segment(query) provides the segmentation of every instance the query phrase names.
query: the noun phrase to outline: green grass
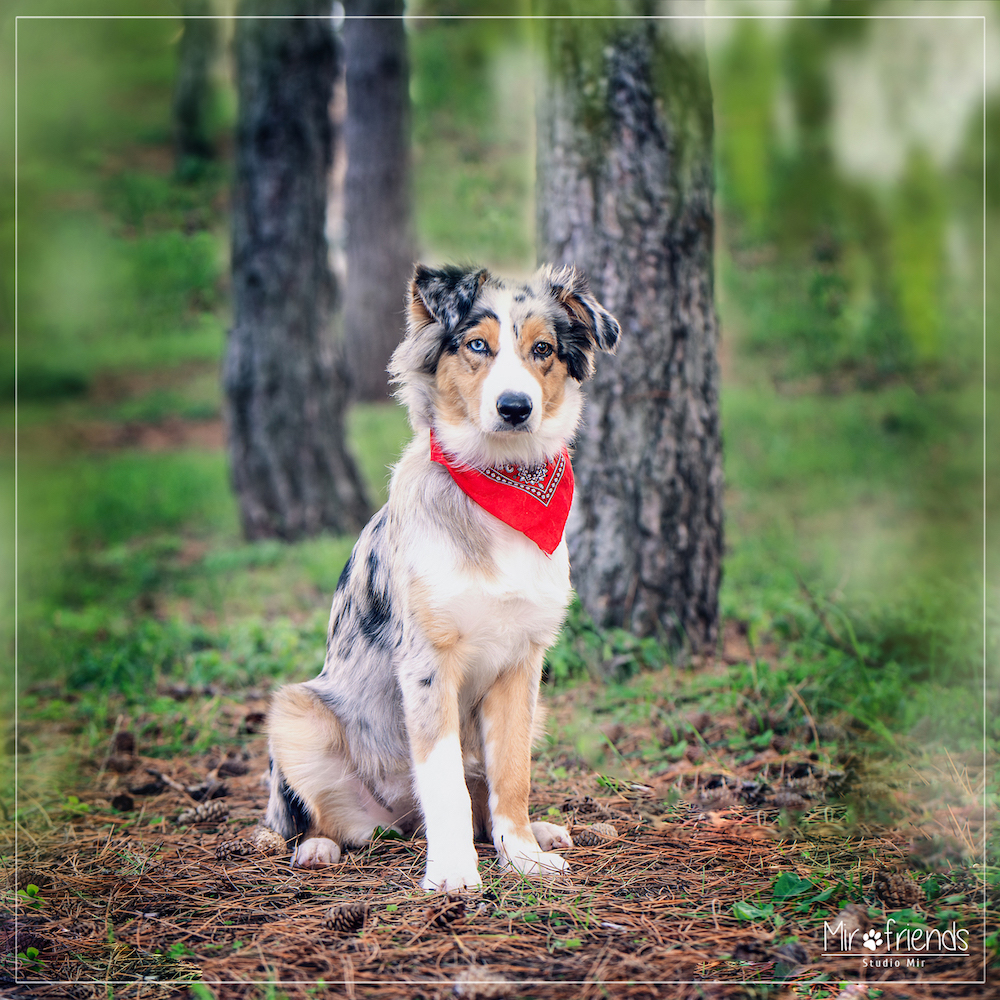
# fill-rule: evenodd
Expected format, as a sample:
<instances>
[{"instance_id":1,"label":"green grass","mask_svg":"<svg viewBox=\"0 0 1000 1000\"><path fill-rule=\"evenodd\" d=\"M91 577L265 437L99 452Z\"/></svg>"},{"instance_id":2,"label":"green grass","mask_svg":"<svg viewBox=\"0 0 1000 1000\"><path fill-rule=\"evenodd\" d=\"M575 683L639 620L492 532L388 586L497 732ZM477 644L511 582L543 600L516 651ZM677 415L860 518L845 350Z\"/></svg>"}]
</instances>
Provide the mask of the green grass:
<instances>
[{"instance_id":1,"label":"green grass","mask_svg":"<svg viewBox=\"0 0 1000 1000\"><path fill-rule=\"evenodd\" d=\"M57 213L40 206L35 214L29 211L24 225L41 229L46 237L23 240L24 276L19 282L20 316L18 351L18 398L28 402L84 393L97 371L157 368L192 361L216 361L225 341L220 279L225 269L226 235L221 217L209 220L215 228L186 235L173 229L142 235L95 226L94 212ZM13 369L0 373L0 388L9 398L13 395Z\"/></svg>"},{"instance_id":2,"label":"green grass","mask_svg":"<svg viewBox=\"0 0 1000 1000\"><path fill-rule=\"evenodd\" d=\"M433 259L483 264L504 273L524 273L534 269L534 181L532 160L534 67L525 36L525 21L443 21L432 26L417 22L410 37L414 77L410 90L414 101L414 182L417 230L422 253ZM484 13L480 5L471 12Z\"/></svg>"},{"instance_id":3,"label":"green grass","mask_svg":"<svg viewBox=\"0 0 1000 1000\"><path fill-rule=\"evenodd\" d=\"M412 435L404 407L391 404L358 404L350 408L347 417L347 431L352 450L369 490L369 495L377 505L383 504L387 498L387 489L391 466L395 464Z\"/></svg>"}]
</instances>

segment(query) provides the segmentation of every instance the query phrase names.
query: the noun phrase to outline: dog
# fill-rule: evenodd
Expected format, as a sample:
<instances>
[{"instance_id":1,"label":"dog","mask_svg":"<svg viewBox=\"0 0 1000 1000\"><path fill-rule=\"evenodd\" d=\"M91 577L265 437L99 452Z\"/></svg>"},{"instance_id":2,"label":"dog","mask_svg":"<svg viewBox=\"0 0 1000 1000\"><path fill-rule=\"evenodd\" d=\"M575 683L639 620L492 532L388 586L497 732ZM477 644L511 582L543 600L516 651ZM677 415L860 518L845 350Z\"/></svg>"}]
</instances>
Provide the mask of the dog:
<instances>
[{"instance_id":1,"label":"dog","mask_svg":"<svg viewBox=\"0 0 1000 1000\"><path fill-rule=\"evenodd\" d=\"M387 504L365 526L339 580L333 600L324 668L314 680L279 688L269 710L270 794L265 823L295 845L292 864L310 869L338 862L342 847L363 844L379 827L409 834L422 827L428 844L423 889L450 892L481 886L474 834L492 841L502 865L528 876L551 874L568 867L555 849L573 846L565 827L528 821L530 751L541 713L537 703L545 650L557 639L571 595L568 555L563 531L573 491L567 448L582 414L582 384L592 373L596 351L614 352L621 331L618 323L592 296L585 276L574 267L542 267L525 283L505 283L482 269L417 265L408 289L406 331L388 366L399 399L407 406L414 436L392 473Z\"/></svg>"}]
</instances>

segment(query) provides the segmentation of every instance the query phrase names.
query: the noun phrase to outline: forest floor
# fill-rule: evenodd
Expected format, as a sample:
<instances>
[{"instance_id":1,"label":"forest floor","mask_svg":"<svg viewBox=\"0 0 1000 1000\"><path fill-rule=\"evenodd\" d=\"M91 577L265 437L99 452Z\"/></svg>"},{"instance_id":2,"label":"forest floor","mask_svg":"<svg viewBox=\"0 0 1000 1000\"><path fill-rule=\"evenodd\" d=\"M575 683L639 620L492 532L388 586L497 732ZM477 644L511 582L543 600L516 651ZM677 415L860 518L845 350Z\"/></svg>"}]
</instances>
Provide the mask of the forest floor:
<instances>
[{"instance_id":1,"label":"forest floor","mask_svg":"<svg viewBox=\"0 0 1000 1000\"><path fill-rule=\"evenodd\" d=\"M745 719L690 709L682 754L667 766L645 764L641 748L667 738L657 720L679 707L669 696L649 698L648 677L614 695L641 705L647 721L606 723L608 691L591 683L547 695L551 734L534 763L531 816L567 824L581 844L565 851L571 871L557 880L537 881L498 871L491 845L479 845L483 892L451 897L420 890L425 842L383 838L347 853L338 866L316 872L291 869L288 849L252 850L249 843L266 805L266 741L259 733L266 701L258 691L245 698L174 688L168 693L191 718L210 708L221 742L205 752L165 754L142 717L120 720L117 731L76 762L76 790L56 803L31 781L56 749L38 736L20 760L22 787L16 858L4 844L7 917L0 928L5 995L24 997L263 998L330 996L395 998L486 997L756 997L983 997L986 960L995 959L1000 887L974 859L983 834L983 758L921 755L917 747L882 762L845 751L842 732L771 734L754 754L731 749ZM604 774L582 758L574 733L596 730L612 752ZM217 814L202 821L180 815L206 797Z\"/></svg>"}]
</instances>

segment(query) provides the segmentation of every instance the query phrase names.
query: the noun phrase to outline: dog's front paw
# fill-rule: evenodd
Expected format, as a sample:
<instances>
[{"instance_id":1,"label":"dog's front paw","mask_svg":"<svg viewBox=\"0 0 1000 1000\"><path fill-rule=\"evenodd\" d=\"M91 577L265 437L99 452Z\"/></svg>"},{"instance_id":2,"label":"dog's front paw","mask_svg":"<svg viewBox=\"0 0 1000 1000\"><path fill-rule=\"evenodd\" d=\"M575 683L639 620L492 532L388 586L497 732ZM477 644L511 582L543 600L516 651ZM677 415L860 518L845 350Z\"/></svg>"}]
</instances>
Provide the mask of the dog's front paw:
<instances>
[{"instance_id":1,"label":"dog's front paw","mask_svg":"<svg viewBox=\"0 0 1000 1000\"><path fill-rule=\"evenodd\" d=\"M446 859L429 857L424 878L421 882L421 887L428 892L452 892L464 889L473 890L481 888L482 881L478 871L478 856L473 848L462 862L458 863L452 858Z\"/></svg>"},{"instance_id":2,"label":"dog's front paw","mask_svg":"<svg viewBox=\"0 0 1000 1000\"><path fill-rule=\"evenodd\" d=\"M565 827L545 822L535 822L530 824L531 831L542 851L549 852L557 848L568 848L573 846L573 841L568 831Z\"/></svg>"},{"instance_id":3,"label":"dog's front paw","mask_svg":"<svg viewBox=\"0 0 1000 1000\"><path fill-rule=\"evenodd\" d=\"M568 862L558 854L538 850L536 845L525 841L504 838L500 854L501 859L505 865L527 876L549 876L566 871L569 867Z\"/></svg>"},{"instance_id":4,"label":"dog's front paw","mask_svg":"<svg viewBox=\"0 0 1000 1000\"><path fill-rule=\"evenodd\" d=\"M341 850L338 844L328 837L308 838L297 846L292 858L292 866L307 868L317 868L334 865L340 860Z\"/></svg>"}]
</instances>

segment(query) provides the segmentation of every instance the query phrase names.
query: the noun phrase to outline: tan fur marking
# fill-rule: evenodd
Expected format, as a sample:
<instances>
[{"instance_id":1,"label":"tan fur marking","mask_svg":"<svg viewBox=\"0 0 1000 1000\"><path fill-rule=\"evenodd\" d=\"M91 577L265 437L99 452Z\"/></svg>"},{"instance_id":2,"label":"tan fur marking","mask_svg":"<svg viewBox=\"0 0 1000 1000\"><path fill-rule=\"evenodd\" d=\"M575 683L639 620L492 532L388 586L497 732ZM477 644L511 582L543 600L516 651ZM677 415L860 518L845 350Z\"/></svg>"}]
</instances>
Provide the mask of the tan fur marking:
<instances>
[{"instance_id":1,"label":"tan fur marking","mask_svg":"<svg viewBox=\"0 0 1000 1000\"><path fill-rule=\"evenodd\" d=\"M411 280L409 287L409 300L408 305L409 319L414 331L418 331L424 327L434 322L432 317L421 297L415 280Z\"/></svg>"},{"instance_id":2,"label":"tan fur marking","mask_svg":"<svg viewBox=\"0 0 1000 1000\"><path fill-rule=\"evenodd\" d=\"M533 666L522 665L500 675L485 697L481 708L487 742L488 778L491 795L497 797L491 813L496 817L503 817L511 823L515 835L532 840L528 818L528 801L530 789L530 750L533 731L533 710L539 675Z\"/></svg>"},{"instance_id":3,"label":"tan fur marking","mask_svg":"<svg viewBox=\"0 0 1000 1000\"><path fill-rule=\"evenodd\" d=\"M591 329L593 325L593 318L591 314L580 298L567 289L561 289L559 293L558 298L563 307L569 312L582 324Z\"/></svg>"},{"instance_id":4,"label":"tan fur marking","mask_svg":"<svg viewBox=\"0 0 1000 1000\"><path fill-rule=\"evenodd\" d=\"M316 752L317 747L329 752L340 752L344 747L343 733L335 716L326 708L315 694L303 685L286 685L274 693L268 715L267 728L273 744L283 763L287 760L293 763Z\"/></svg>"},{"instance_id":5,"label":"tan fur marking","mask_svg":"<svg viewBox=\"0 0 1000 1000\"><path fill-rule=\"evenodd\" d=\"M417 580L411 584L409 594L409 609L420 624L424 634L438 652L444 654L454 649L460 642L461 636L457 627L432 607L427 587L421 581Z\"/></svg>"},{"instance_id":6,"label":"tan fur marking","mask_svg":"<svg viewBox=\"0 0 1000 1000\"><path fill-rule=\"evenodd\" d=\"M441 686L436 680L435 684L438 688L439 703L436 718L424 721L423 725L418 726L410 723L410 740L414 761L418 764L423 764L427 759L437 744L444 738L459 731L460 722L457 695L450 698L441 692Z\"/></svg>"},{"instance_id":7,"label":"tan fur marking","mask_svg":"<svg viewBox=\"0 0 1000 1000\"><path fill-rule=\"evenodd\" d=\"M530 316L521 327L518 339L518 349L526 369L534 376L541 386L544 412L544 416L550 416L557 411L563 402L568 371L567 366L555 353L556 344L554 335L550 333L543 318L538 316ZM554 352L544 359L540 359L532 353L534 345L540 340L549 343Z\"/></svg>"},{"instance_id":8,"label":"tan fur marking","mask_svg":"<svg viewBox=\"0 0 1000 1000\"><path fill-rule=\"evenodd\" d=\"M439 741L450 733L459 733L461 724L458 695L470 656L470 651L457 628L433 608L425 584L415 580L411 585L409 596L409 608L439 656L430 691L433 702L433 713L427 716L407 718L412 752L417 763L423 763Z\"/></svg>"},{"instance_id":9,"label":"tan fur marking","mask_svg":"<svg viewBox=\"0 0 1000 1000\"><path fill-rule=\"evenodd\" d=\"M485 317L476 326L472 328L464 335L463 340L465 344L478 338L486 340L492 352L496 353L499 344L500 334L500 323L492 317Z\"/></svg>"},{"instance_id":10,"label":"tan fur marking","mask_svg":"<svg viewBox=\"0 0 1000 1000\"><path fill-rule=\"evenodd\" d=\"M435 412L439 419L451 424L460 424L471 419L476 407L476 402L472 400L472 407L466 392L469 380L461 360L457 355L444 354L439 361L436 373L436 384L437 394Z\"/></svg>"},{"instance_id":11,"label":"tan fur marking","mask_svg":"<svg viewBox=\"0 0 1000 1000\"><path fill-rule=\"evenodd\" d=\"M478 714L474 711L464 713L461 722L460 739L467 778L485 778L484 754L482 736Z\"/></svg>"},{"instance_id":12,"label":"tan fur marking","mask_svg":"<svg viewBox=\"0 0 1000 1000\"><path fill-rule=\"evenodd\" d=\"M463 335L463 345L456 354L446 354L440 359L436 373L437 403L437 413L444 421L454 424L470 422L479 427L479 403L481 395L482 383L489 371L492 355L480 355L467 349L466 344L480 337L489 345L491 353L495 355L499 342L499 324L493 318L487 318Z\"/></svg>"},{"instance_id":13,"label":"tan fur marking","mask_svg":"<svg viewBox=\"0 0 1000 1000\"><path fill-rule=\"evenodd\" d=\"M489 809L489 791L486 781L480 778L471 778L467 777L467 785L472 805L474 837L479 840L490 841L492 834L492 824Z\"/></svg>"}]
</instances>

